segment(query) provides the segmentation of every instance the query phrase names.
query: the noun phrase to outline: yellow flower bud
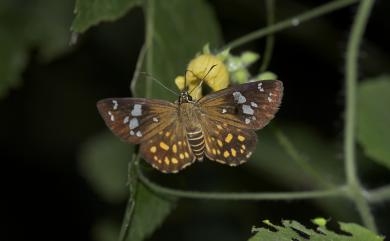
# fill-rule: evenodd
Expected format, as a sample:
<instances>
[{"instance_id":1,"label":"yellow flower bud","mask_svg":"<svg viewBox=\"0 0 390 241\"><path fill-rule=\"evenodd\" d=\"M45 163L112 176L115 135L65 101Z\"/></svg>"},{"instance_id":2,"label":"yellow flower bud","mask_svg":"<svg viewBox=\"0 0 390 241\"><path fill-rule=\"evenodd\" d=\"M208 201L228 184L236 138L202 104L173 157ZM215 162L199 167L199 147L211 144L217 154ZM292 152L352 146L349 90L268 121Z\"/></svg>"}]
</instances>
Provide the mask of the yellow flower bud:
<instances>
[{"instance_id":1,"label":"yellow flower bud","mask_svg":"<svg viewBox=\"0 0 390 241\"><path fill-rule=\"evenodd\" d=\"M192 82L195 80L201 81L204 77L206 83L210 86L213 91L215 91L226 88L229 84L229 75L227 69L222 61L215 56L208 54L204 54L197 57L190 62L188 66L188 70L191 70L187 74L187 81ZM215 65L215 66L212 70L211 68Z\"/></svg>"},{"instance_id":2,"label":"yellow flower bud","mask_svg":"<svg viewBox=\"0 0 390 241\"><path fill-rule=\"evenodd\" d=\"M186 77L186 83L190 92L195 88L197 88L203 78L204 82L214 91L226 88L229 84L229 75L226 67L224 63L219 59L217 57L210 54L203 54L193 59L189 64L187 68ZM183 76L178 76L175 80L176 84L180 90L184 89L185 80ZM194 99L198 99L202 97L202 93L201 86L191 94Z\"/></svg>"},{"instance_id":3,"label":"yellow flower bud","mask_svg":"<svg viewBox=\"0 0 390 241\"><path fill-rule=\"evenodd\" d=\"M178 90L183 90L184 88L185 83L184 83L185 81L184 76L178 76L175 78L175 82L176 86L180 89Z\"/></svg>"}]
</instances>

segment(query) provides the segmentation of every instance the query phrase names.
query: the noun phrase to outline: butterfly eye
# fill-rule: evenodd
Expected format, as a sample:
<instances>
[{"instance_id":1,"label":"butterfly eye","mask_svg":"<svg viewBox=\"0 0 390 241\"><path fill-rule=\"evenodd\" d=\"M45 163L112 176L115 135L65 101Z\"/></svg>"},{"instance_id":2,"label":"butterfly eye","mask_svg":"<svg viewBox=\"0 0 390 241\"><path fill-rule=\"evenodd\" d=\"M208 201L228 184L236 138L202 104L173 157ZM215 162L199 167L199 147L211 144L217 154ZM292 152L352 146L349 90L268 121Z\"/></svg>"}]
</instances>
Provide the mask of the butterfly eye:
<instances>
[{"instance_id":1,"label":"butterfly eye","mask_svg":"<svg viewBox=\"0 0 390 241\"><path fill-rule=\"evenodd\" d=\"M188 95L188 100L191 101L192 101L192 96Z\"/></svg>"}]
</instances>

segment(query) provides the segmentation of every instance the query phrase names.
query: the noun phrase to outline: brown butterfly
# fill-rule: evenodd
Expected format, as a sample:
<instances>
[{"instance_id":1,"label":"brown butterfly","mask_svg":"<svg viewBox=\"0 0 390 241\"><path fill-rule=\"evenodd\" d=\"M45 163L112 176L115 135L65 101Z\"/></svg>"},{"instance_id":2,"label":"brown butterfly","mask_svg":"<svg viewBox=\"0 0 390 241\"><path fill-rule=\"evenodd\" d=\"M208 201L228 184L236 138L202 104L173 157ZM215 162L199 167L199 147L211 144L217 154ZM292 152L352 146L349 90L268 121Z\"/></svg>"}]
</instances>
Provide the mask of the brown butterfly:
<instances>
[{"instance_id":1,"label":"brown butterfly","mask_svg":"<svg viewBox=\"0 0 390 241\"><path fill-rule=\"evenodd\" d=\"M178 100L174 103L162 100L139 98L110 98L101 100L97 103L97 107L106 124L113 133L125 141L135 144L141 144L140 151L144 159L155 168L164 173L174 173L179 171L193 163L197 160L202 161L205 155L208 159L233 166L244 163L251 155L256 145L257 137L254 130L260 129L267 125L277 112L282 100L283 90L283 82L276 80L250 82L224 89L205 96L198 101L194 101L187 91L182 91Z\"/></svg>"}]
</instances>

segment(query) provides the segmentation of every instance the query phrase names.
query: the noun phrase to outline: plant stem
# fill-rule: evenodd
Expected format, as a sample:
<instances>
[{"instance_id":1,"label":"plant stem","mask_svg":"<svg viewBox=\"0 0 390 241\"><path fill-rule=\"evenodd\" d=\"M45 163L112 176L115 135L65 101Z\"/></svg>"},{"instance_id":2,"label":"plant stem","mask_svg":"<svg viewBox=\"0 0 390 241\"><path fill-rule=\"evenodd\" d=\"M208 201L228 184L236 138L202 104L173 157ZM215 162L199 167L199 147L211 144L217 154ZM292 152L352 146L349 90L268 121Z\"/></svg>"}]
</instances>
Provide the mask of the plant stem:
<instances>
[{"instance_id":1,"label":"plant stem","mask_svg":"<svg viewBox=\"0 0 390 241\"><path fill-rule=\"evenodd\" d=\"M139 53L133 76L131 81L130 84L130 89L134 97L135 96L137 95L136 85L137 86L139 79L140 74L144 63L144 61L146 54L146 44L143 44L143 45Z\"/></svg>"},{"instance_id":2,"label":"plant stem","mask_svg":"<svg viewBox=\"0 0 390 241\"><path fill-rule=\"evenodd\" d=\"M267 35L265 47L262 64L260 68L260 73L266 71L270 62L271 59L274 46L274 36L272 33ZM274 22L275 16L275 0L265 0L266 9L267 15L267 27L272 26Z\"/></svg>"},{"instance_id":3,"label":"plant stem","mask_svg":"<svg viewBox=\"0 0 390 241\"><path fill-rule=\"evenodd\" d=\"M165 187L153 182L146 177L142 172L141 168L137 165L138 176L141 182L152 191L158 193L162 195L168 195L176 197L184 198L199 199L222 200L246 200L250 201L261 200L288 200L307 199L322 198L326 197L343 196L345 193L345 187L343 186L338 187L326 190L305 191L299 192L276 192L254 193L236 193L232 192L228 193L216 192L209 192L191 191L181 190Z\"/></svg>"},{"instance_id":4,"label":"plant stem","mask_svg":"<svg viewBox=\"0 0 390 241\"><path fill-rule=\"evenodd\" d=\"M118 241L123 241L126 239L130 224L133 216L135 205L136 205L135 200L136 191L138 181L136 176L130 176L132 175L136 175L138 171L134 170L133 170L135 165L137 164L139 159L139 155L137 154L133 154L133 156L132 160L128 165L128 174L129 196L125 212L120 231Z\"/></svg>"},{"instance_id":5,"label":"plant stem","mask_svg":"<svg viewBox=\"0 0 390 241\"><path fill-rule=\"evenodd\" d=\"M154 13L154 0L147 0L146 3L148 6L144 9L148 9L146 11L146 41L145 39L146 45L146 56L146 72L152 74L153 74L154 49L153 45L154 39ZM146 91L145 95L146 99L151 97L152 81L149 77L146 81Z\"/></svg>"},{"instance_id":6,"label":"plant stem","mask_svg":"<svg viewBox=\"0 0 390 241\"><path fill-rule=\"evenodd\" d=\"M367 192L366 194L369 201L374 203L379 202L389 201L390 199L390 185L386 185L386 186L381 187Z\"/></svg>"},{"instance_id":7,"label":"plant stem","mask_svg":"<svg viewBox=\"0 0 390 241\"><path fill-rule=\"evenodd\" d=\"M237 39L227 44L223 49L231 49L239 46L254 40L285 29L290 27L294 27L304 22L317 17L333 12L337 10L348 6L359 1L360 0L336 0L329 3L322 5L304 13L288 19L280 22L268 27L261 29L255 31Z\"/></svg>"},{"instance_id":8,"label":"plant stem","mask_svg":"<svg viewBox=\"0 0 390 241\"><path fill-rule=\"evenodd\" d=\"M127 235L127 231L128 231L134 209L135 205L134 198L133 196L130 196L128 200L126 208L125 213L120 231L118 240L120 241L124 241Z\"/></svg>"},{"instance_id":9,"label":"plant stem","mask_svg":"<svg viewBox=\"0 0 390 241\"><path fill-rule=\"evenodd\" d=\"M357 173L355 153L355 138L356 116L356 98L358 63L359 46L360 46L367 23L374 1L372 0L362 0L357 11L352 27L347 47L346 60L346 70L345 68L346 76L346 109L344 141L344 156L346 176L351 198L355 203L362 219L365 225L373 231L377 230L373 216L369 209L368 203L364 196L364 191L360 184Z\"/></svg>"}]
</instances>

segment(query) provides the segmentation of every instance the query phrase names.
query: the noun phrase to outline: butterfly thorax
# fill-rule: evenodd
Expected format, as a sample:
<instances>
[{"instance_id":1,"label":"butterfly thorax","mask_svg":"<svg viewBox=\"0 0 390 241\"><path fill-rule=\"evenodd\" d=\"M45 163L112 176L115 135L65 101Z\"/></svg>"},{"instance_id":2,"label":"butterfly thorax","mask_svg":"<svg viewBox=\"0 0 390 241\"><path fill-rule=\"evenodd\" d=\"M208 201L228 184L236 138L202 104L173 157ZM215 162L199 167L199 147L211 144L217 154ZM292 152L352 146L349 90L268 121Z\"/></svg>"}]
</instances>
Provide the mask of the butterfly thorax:
<instances>
[{"instance_id":1,"label":"butterfly thorax","mask_svg":"<svg viewBox=\"0 0 390 241\"><path fill-rule=\"evenodd\" d=\"M203 160L205 143L204 140L204 135L200 123L201 111L199 107L196 102L186 102L178 104L178 112L179 120L185 128L186 133L189 146L190 146L192 151L198 160Z\"/></svg>"}]
</instances>

